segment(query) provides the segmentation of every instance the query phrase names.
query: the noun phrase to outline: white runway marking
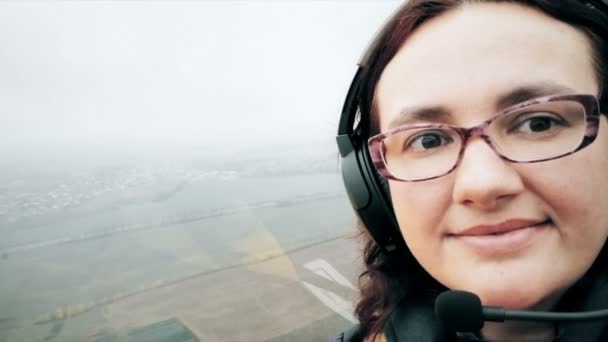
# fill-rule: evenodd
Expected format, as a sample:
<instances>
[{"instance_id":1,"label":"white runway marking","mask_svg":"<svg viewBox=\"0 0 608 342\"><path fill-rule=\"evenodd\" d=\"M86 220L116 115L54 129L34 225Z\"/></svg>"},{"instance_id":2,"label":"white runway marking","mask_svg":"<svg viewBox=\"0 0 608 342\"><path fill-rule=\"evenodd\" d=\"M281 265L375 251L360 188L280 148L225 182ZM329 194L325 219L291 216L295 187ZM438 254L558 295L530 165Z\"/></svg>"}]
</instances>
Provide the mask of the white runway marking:
<instances>
[{"instance_id":1,"label":"white runway marking","mask_svg":"<svg viewBox=\"0 0 608 342\"><path fill-rule=\"evenodd\" d=\"M353 306L351 302L343 298L331 291L316 286L304 281L300 282L325 305L333 311L352 323L356 323L357 321L353 315ZM303 265L305 268L326 279L337 283L345 287L356 290L352 283L330 264L325 259L316 259Z\"/></svg>"},{"instance_id":2,"label":"white runway marking","mask_svg":"<svg viewBox=\"0 0 608 342\"><path fill-rule=\"evenodd\" d=\"M316 259L303 265L304 267L322 277L335 282L341 285L349 288L356 291L357 290L351 282L341 274L330 264L326 260L322 259Z\"/></svg>"},{"instance_id":3,"label":"white runway marking","mask_svg":"<svg viewBox=\"0 0 608 342\"><path fill-rule=\"evenodd\" d=\"M353 315L353 308L351 303L332 292L303 281L302 284L325 305L344 318L349 321L353 323L357 322Z\"/></svg>"}]
</instances>

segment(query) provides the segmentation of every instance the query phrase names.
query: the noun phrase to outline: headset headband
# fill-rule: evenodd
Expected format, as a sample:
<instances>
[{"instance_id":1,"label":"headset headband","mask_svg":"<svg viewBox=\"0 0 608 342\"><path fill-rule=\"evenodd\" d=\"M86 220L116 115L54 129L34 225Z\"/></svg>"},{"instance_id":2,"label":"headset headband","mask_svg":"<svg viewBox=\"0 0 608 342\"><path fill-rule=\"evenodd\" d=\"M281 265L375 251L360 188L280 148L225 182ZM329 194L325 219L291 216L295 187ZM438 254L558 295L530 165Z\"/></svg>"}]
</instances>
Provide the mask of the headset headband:
<instances>
[{"instance_id":1,"label":"headset headband","mask_svg":"<svg viewBox=\"0 0 608 342\"><path fill-rule=\"evenodd\" d=\"M351 204L358 216L373 239L383 250L390 253L399 250L401 246L405 246L392 206L389 196L382 185L384 181L376 171L369 154L367 142L365 138L367 134L365 120L361 120L361 90L366 81L367 72L371 55L377 48L389 25L385 23L365 50L358 64L358 68L349 88L342 110L336 139L340 155L342 176ZM608 14L608 0L587 0L586 4L594 9ZM408 4L404 2L389 19L387 23Z\"/></svg>"}]
</instances>

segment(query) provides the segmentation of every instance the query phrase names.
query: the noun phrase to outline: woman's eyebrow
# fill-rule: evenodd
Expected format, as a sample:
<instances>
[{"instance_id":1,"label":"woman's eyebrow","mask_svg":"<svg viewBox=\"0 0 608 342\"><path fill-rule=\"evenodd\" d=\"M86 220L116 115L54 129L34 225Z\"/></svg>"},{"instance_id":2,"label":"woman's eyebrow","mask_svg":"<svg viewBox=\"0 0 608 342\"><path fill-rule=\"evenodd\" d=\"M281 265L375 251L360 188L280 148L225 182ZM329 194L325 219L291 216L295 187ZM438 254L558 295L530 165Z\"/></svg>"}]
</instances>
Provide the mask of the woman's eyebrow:
<instances>
[{"instance_id":1,"label":"woman's eyebrow","mask_svg":"<svg viewBox=\"0 0 608 342\"><path fill-rule=\"evenodd\" d=\"M519 86L499 95L495 103L495 110L498 111L505 109L509 107L535 98L551 95L570 93L576 92L575 90L567 86L552 82L538 82L520 86Z\"/></svg>"},{"instance_id":2,"label":"woman's eyebrow","mask_svg":"<svg viewBox=\"0 0 608 342\"><path fill-rule=\"evenodd\" d=\"M413 106L415 107L406 107L400 110L400 111L396 118L389 123L388 129L390 129L401 126L408 123L418 121L431 122L435 122L439 121L444 122L451 117L450 111L445 107L439 106L419 107Z\"/></svg>"},{"instance_id":3,"label":"woman's eyebrow","mask_svg":"<svg viewBox=\"0 0 608 342\"><path fill-rule=\"evenodd\" d=\"M540 82L532 83L516 87L498 95L494 106L496 111L500 111L509 107L525 101L544 96L568 93L575 93L575 89L553 82ZM389 123L388 129L392 129L412 122L448 122L452 115L448 107L439 106L415 106L402 108L396 118Z\"/></svg>"}]
</instances>

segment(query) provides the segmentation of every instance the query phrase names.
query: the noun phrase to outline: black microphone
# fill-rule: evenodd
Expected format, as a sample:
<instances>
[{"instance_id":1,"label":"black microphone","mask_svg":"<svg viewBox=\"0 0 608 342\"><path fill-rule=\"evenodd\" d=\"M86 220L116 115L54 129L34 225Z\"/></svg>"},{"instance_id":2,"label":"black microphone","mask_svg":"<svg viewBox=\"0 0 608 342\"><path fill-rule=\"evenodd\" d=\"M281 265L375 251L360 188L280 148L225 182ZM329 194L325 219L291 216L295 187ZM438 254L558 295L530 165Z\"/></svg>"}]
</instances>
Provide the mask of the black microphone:
<instances>
[{"instance_id":1,"label":"black microphone","mask_svg":"<svg viewBox=\"0 0 608 342\"><path fill-rule=\"evenodd\" d=\"M441 325L448 330L454 332L478 332L483 326L485 321L503 322L507 320L555 322L558 321L587 321L608 319L608 309L593 311L577 312L573 313L567 312L548 312L517 310L509 310L499 307L482 306L480 298L473 293L464 291L447 291L440 294L435 301L435 313Z\"/></svg>"}]
</instances>

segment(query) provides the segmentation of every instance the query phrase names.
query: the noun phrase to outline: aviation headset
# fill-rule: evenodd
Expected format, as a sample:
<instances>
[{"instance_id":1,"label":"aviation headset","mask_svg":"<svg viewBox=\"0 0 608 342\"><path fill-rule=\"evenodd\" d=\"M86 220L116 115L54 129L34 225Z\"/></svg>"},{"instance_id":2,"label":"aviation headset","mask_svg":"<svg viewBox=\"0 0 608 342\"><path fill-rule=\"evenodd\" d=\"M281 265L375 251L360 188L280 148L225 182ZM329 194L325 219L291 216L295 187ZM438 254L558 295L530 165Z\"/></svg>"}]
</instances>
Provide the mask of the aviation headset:
<instances>
[{"instance_id":1,"label":"aviation headset","mask_svg":"<svg viewBox=\"0 0 608 342\"><path fill-rule=\"evenodd\" d=\"M373 239L385 252L392 253L406 247L402 236L392 206L387 181L377 173L371 159L368 148L367 141L370 125L370 114L366 113L368 119L362 119L361 109L367 105L362 102L363 93L367 79L367 73L372 55L380 43L380 39L390 25L385 24L372 41L364 53L358 64L358 68L349 88L342 110L336 139L340 156L343 181L352 206ZM586 4L608 15L608 0L585 0ZM391 22L398 10L387 23Z\"/></svg>"}]
</instances>

